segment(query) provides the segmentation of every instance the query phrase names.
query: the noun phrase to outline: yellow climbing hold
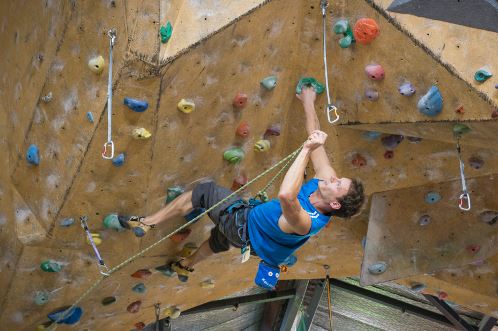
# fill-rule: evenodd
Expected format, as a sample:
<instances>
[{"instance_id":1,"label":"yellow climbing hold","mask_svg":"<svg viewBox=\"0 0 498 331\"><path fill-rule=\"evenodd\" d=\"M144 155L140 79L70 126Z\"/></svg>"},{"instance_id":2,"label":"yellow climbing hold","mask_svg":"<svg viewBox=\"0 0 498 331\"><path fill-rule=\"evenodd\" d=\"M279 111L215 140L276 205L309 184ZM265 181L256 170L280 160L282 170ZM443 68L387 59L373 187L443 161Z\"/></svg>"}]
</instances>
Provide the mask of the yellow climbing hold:
<instances>
[{"instance_id":1,"label":"yellow climbing hold","mask_svg":"<svg viewBox=\"0 0 498 331\"><path fill-rule=\"evenodd\" d=\"M198 248L196 244L191 242L185 244L180 253L180 256L185 258L191 256Z\"/></svg>"},{"instance_id":2,"label":"yellow climbing hold","mask_svg":"<svg viewBox=\"0 0 498 331\"><path fill-rule=\"evenodd\" d=\"M174 306L172 306L164 309L163 314L164 317L170 317L171 319L175 319L179 317L181 313L181 310L178 308Z\"/></svg>"},{"instance_id":3,"label":"yellow climbing hold","mask_svg":"<svg viewBox=\"0 0 498 331\"><path fill-rule=\"evenodd\" d=\"M179 110L185 113L190 113L195 110L195 103L191 101L185 99L181 99L178 104L177 106L178 110Z\"/></svg>"},{"instance_id":4,"label":"yellow climbing hold","mask_svg":"<svg viewBox=\"0 0 498 331\"><path fill-rule=\"evenodd\" d=\"M258 152L265 152L269 150L271 145L269 140L260 140L256 142L254 146L254 150Z\"/></svg>"},{"instance_id":5,"label":"yellow climbing hold","mask_svg":"<svg viewBox=\"0 0 498 331\"><path fill-rule=\"evenodd\" d=\"M144 128L135 128L132 133L132 136L136 139L147 139L151 137L152 136L150 132L149 132Z\"/></svg>"},{"instance_id":6,"label":"yellow climbing hold","mask_svg":"<svg viewBox=\"0 0 498 331\"><path fill-rule=\"evenodd\" d=\"M213 281L211 280L206 280L200 283L201 288L206 289L211 289L215 287L215 285Z\"/></svg>"},{"instance_id":7,"label":"yellow climbing hold","mask_svg":"<svg viewBox=\"0 0 498 331\"><path fill-rule=\"evenodd\" d=\"M92 238L95 244L96 245L100 245L102 243L102 239L100 234L98 233L91 233ZM86 237L86 242L89 244L91 244L89 239L90 238Z\"/></svg>"},{"instance_id":8,"label":"yellow climbing hold","mask_svg":"<svg viewBox=\"0 0 498 331\"><path fill-rule=\"evenodd\" d=\"M97 74L99 74L103 72L105 62L104 58L100 55L97 57L93 58L88 62L88 66L90 70Z\"/></svg>"}]
</instances>

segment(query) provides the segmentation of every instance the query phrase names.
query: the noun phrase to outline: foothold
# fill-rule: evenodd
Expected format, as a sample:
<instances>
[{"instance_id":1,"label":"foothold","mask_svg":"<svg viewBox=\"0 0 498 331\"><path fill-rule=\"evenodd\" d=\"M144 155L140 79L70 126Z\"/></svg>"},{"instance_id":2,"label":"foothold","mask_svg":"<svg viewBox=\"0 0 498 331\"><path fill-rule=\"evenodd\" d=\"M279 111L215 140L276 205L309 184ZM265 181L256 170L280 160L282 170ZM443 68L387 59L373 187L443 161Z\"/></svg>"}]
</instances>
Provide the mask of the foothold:
<instances>
[{"instance_id":1,"label":"foothold","mask_svg":"<svg viewBox=\"0 0 498 331\"><path fill-rule=\"evenodd\" d=\"M143 330L145 327L146 326L144 322L138 322L134 324L134 326L136 329L137 330Z\"/></svg>"},{"instance_id":2,"label":"foothold","mask_svg":"<svg viewBox=\"0 0 498 331\"><path fill-rule=\"evenodd\" d=\"M123 103L130 109L136 112L144 112L148 107L148 102L146 101L125 97Z\"/></svg>"},{"instance_id":3,"label":"foothold","mask_svg":"<svg viewBox=\"0 0 498 331\"><path fill-rule=\"evenodd\" d=\"M367 165L367 162L365 158L359 154L357 152L354 157L352 161L353 166L358 167L362 167Z\"/></svg>"},{"instance_id":4,"label":"foothold","mask_svg":"<svg viewBox=\"0 0 498 331\"><path fill-rule=\"evenodd\" d=\"M250 132L250 127L248 123L244 121L240 123L236 130L236 135L242 138L246 138L249 136Z\"/></svg>"},{"instance_id":5,"label":"foothold","mask_svg":"<svg viewBox=\"0 0 498 331\"><path fill-rule=\"evenodd\" d=\"M168 188L167 187L167 192L166 203L168 203L172 201L182 194L183 194L185 190L183 187L179 186L173 186Z\"/></svg>"},{"instance_id":6,"label":"foothold","mask_svg":"<svg viewBox=\"0 0 498 331\"><path fill-rule=\"evenodd\" d=\"M374 275L378 275L383 273L385 272L387 268L387 264L384 262L379 262L369 266L368 269L369 272Z\"/></svg>"},{"instance_id":7,"label":"foothold","mask_svg":"<svg viewBox=\"0 0 498 331\"><path fill-rule=\"evenodd\" d=\"M378 64L370 64L365 67L365 72L367 76L371 79L375 81L379 81L383 79L385 76L385 72L382 66Z\"/></svg>"},{"instance_id":8,"label":"foothold","mask_svg":"<svg viewBox=\"0 0 498 331\"><path fill-rule=\"evenodd\" d=\"M375 140L381 136L382 134L380 132L372 131L367 131L362 134L362 137L367 140Z\"/></svg>"},{"instance_id":9,"label":"foothold","mask_svg":"<svg viewBox=\"0 0 498 331\"><path fill-rule=\"evenodd\" d=\"M323 93L325 87L314 78L312 77L304 77L299 80L299 81L296 87L296 92L297 94L301 94L303 86L313 87L316 93L319 94Z\"/></svg>"},{"instance_id":10,"label":"foothold","mask_svg":"<svg viewBox=\"0 0 498 331\"><path fill-rule=\"evenodd\" d=\"M175 273L176 272L172 270L169 264L166 264L155 268L155 270L159 271L160 272L164 275L168 277L172 277Z\"/></svg>"},{"instance_id":11,"label":"foothold","mask_svg":"<svg viewBox=\"0 0 498 331\"><path fill-rule=\"evenodd\" d=\"M491 77L493 76L492 73L484 69L480 69L475 73L474 78L477 82L481 82L481 83L487 80Z\"/></svg>"},{"instance_id":12,"label":"foothold","mask_svg":"<svg viewBox=\"0 0 498 331\"><path fill-rule=\"evenodd\" d=\"M201 288L206 289L211 289L215 287L215 285L213 281L211 280L206 280L200 283Z\"/></svg>"},{"instance_id":13,"label":"foothold","mask_svg":"<svg viewBox=\"0 0 498 331\"><path fill-rule=\"evenodd\" d=\"M49 298L49 293L45 291L37 291L35 294L35 296L34 300L35 304L40 306L45 304L48 302Z\"/></svg>"},{"instance_id":14,"label":"foothold","mask_svg":"<svg viewBox=\"0 0 498 331\"><path fill-rule=\"evenodd\" d=\"M132 303L128 305L127 310L130 313L137 313L140 309L141 305L141 301L139 299L138 301L132 302Z\"/></svg>"},{"instance_id":15,"label":"foothold","mask_svg":"<svg viewBox=\"0 0 498 331\"><path fill-rule=\"evenodd\" d=\"M498 211L485 211L480 214L480 219L481 221L490 225L493 225L498 223Z\"/></svg>"},{"instance_id":16,"label":"foothold","mask_svg":"<svg viewBox=\"0 0 498 331\"><path fill-rule=\"evenodd\" d=\"M173 29L172 24L168 21L166 25L160 27L160 32L161 42L164 43L169 42L167 41L171 38Z\"/></svg>"},{"instance_id":17,"label":"foothold","mask_svg":"<svg viewBox=\"0 0 498 331\"><path fill-rule=\"evenodd\" d=\"M186 258L191 256L198 248L196 244L192 242L189 242L184 245L179 255L182 257Z\"/></svg>"},{"instance_id":18,"label":"foothold","mask_svg":"<svg viewBox=\"0 0 498 331\"><path fill-rule=\"evenodd\" d=\"M412 143L418 143L422 141L423 139L419 137L410 137L408 136L406 137L409 142Z\"/></svg>"},{"instance_id":19,"label":"foothold","mask_svg":"<svg viewBox=\"0 0 498 331\"><path fill-rule=\"evenodd\" d=\"M412 96L416 91L415 87L409 82L404 82L398 89L399 93L404 96Z\"/></svg>"},{"instance_id":20,"label":"foothold","mask_svg":"<svg viewBox=\"0 0 498 331\"><path fill-rule=\"evenodd\" d=\"M74 222L75 222L73 218L65 218L59 221L59 225L63 227L68 227L74 224Z\"/></svg>"},{"instance_id":21,"label":"foothold","mask_svg":"<svg viewBox=\"0 0 498 331\"><path fill-rule=\"evenodd\" d=\"M232 102L234 108L240 109L244 108L247 104L248 98L246 94L242 93L238 93L234 98L233 103Z\"/></svg>"},{"instance_id":22,"label":"foothold","mask_svg":"<svg viewBox=\"0 0 498 331\"><path fill-rule=\"evenodd\" d=\"M58 272L62 270L62 266L59 262L52 260L46 260L41 263L40 267L43 271L48 272Z\"/></svg>"},{"instance_id":23,"label":"foothold","mask_svg":"<svg viewBox=\"0 0 498 331\"><path fill-rule=\"evenodd\" d=\"M453 126L453 132L454 136L459 137L471 131L472 131L472 129L466 125L459 123L458 123Z\"/></svg>"},{"instance_id":24,"label":"foothold","mask_svg":"<svg viewBox=\"0 0 498 331\"><path fill-rule=\"evenodd\" d=\"M371 88L367 88L365 91L365 95L367 99L371 101L375 101L379 99L379 92L375 89Z\"/></svg>"},{"instance_id":25,"label":"foothold","mask_svg":"<svg viewBox=\"0 0 498 331\"><path fill-rule=\"evenodd\" d=\"M100 234L98 233L91 233L92 239L96 246L100 245L102 243L102 239ZM86 240L87 244L91 245L91 243L87 235Z\"/></svg>"},{"instance_id":26,"label":"foothold","mask_svg":"<svg viewBox=\"0 0 498 331\"><path fill-rule=\"evenodd\" d=\"M68 307L61 308L48 314L48 318L53 322L58 321L57 324L66 324L70 325L75 324L79 321L83 313L83 309L77 306L73 308L68 312L66 314L66 310L70 308L70 306L66 306ZM61 317L66 316L63 318Z\"/></svg>"},{"instance_id":27,"label":"foothold","mask_svg":"<svg viewBox=\"0 0 498 331\"><path fill-rule=\"evenodd\" d=\"M268 128L266 130L263 136L264 139L267 139L272 136L280 136L281 132L281 128L279 124L274 124L276 125L272 125Z\"/></svg>"},{"instance_id":28,"label":"foothold","mask_svg":"<svg viewBox=\"0 0 498 331\"><path fill-rule=\"evenodd\" d=\"M491 117L494 118L498 118L498 109L494 109L492 112Z\"/></svg>"},{"instance_id":29,"label":"foothold","mask_svg":"<svg viewBox=\"0 0 498 331\"><path fill-rule=\"evenodd\" d=\"M181 313L181 311L179 308L175 307L169 307L165 309L164 308L163 316L166 317L170 317L171 319L175 319L179 317Z\"/></svg>"},{"instance_id":30,"label":"foothold","mask_svg":"<svg viewBox=\"0 0 498 331\"><path fill-rule=\"evenodd\" d=\"M379 35L380 31L379 27L377 23L374 19L368 18L360 18L355 24L353 30L354 37L358 43L366 45L370 43Z\"/></svg>"},{"instance_id":31,"label":"foothold","mask_svg":"<svg viewBox=\"0 0 498 331\"><path fill-rule=\"evenodd\" d=\"M124 153L120 153L114 158L112 160L113 165L116 165L114 166L119 167L123 165L125 161L125 157Z\"/></svg>"},{"instance_id":32,"label":"foothold","mask_svg":"<svg viewBox=\"0 0 498 331\"><path fill-rule=\"evenodd\" d=\"M147 269L140 269L131 274L131 277L136 278L142 279L146 279L152 275L152 272Z\"/></svg>"},{"instance_id":33,"label":"foothold","mask_svg":"<svg viewBox=\"0 0 498 331\"><path fill-rule=\"evenodd\" d=\"M392 150L396 148L404 139L404 136L400 135L389 135L381 138L381 142L384 147L388 150Z\"/></svg>"},{"instance_id":34,"label":"foothold","mask_svg":"<svg viewBox=\"0 0 498 331\"><path fill-rule=\"evenodd\" d=\"M425 226L431 223L431 216L429 215L423 215L419 218L418 223L421 226Z\"/></svg>"},{"instance_id":35,"label":"foothold","mask_svg":"<svg viewBox=\"0 0 498 331\"><path fill-rule=\"evenodd\" d=\"M114 296L110 296L105 298L101 301L102 305L106 306L114 303L115 301L116 303L116 298Z\"/></svg>"},{"instance_id":36,"label":"foothold","mask_svg":"<svg viewBox=\"0 0 498 331\"><path fill-rule=\"evenodd\" d=\"M412 291L419 292L419 293L426 289L426 285L422 283L414 282L416 283L412 283L410 287Z\"/></svg>"},{"instance_id":37,"label":"foothold","mask_svg":"<svg viewBox=\"0 0 498 331\"><path fill-rule=\"evenodd\" d=\"M93 58L88 62L88 66L91 71L97 74L99 74L103 72L105 62L104 58L100 55L97 57Z\"/></svg>"},{"instance_id":38,"label":"foothold","mask_svg":"<svg viewBox=\"0 0 498 331\"><path fill-rule=\"evenodd\" d=\"M27 151L26 154L26 158L29 163L35 165L39 165L40 159L39 155L39 151L38 147L34 144L33 144L29 146Z\"/></svg>"},{"instance_id":39,"label":"foothold","mask_svg":"<svg viewBox=\"0 0 498 331\"><path fill-rule=\"evenodd\" d=\"M181 230L175 234L170 237L170 241L171 240L176 243L180 243L187 238L190 234L192 230L188 228Z\"/></svg>"},{"instance_id":40,"label":"foothold","mask_svg":"<svg viewBox=\"0 0 498 331\"><path fill-rule=\"evenodd\" d=\"M146 288L144 284L145 283L137 283L134 287L133 285L132 291L137 292L135 293L139 293L141 294L146 292Z\"/></svg>"},{"instance_id":41,"label":"foothold","mask_svg":"<svg viewBox=\"0 0 498 331\"><path fill-rule=\"evenodd\" d=\"M456 113L459 114L464 114L464 107L465 106L462 105L458 106L455 110Z\"/></svg>"},{"instance_id":42,"label":"foothold","mask_svg":"<svg viewBox=\"0 0 498 331\"><path fill-rule=\"evenodd\" d=\"M87 118L90 123L94 123L94 118L92 112L87 112L86 115Z\"/></svg>"},{"instance_id":43,"label":"foothold","mask_svg":"<svg viewBox=\"0 0 498 331\"><path fill-rule=\"evenodd\" d=\"M384 156L385 159L392 159L394 156L394 151L390 150L386 150L388 151L385 151Z\"/></svg>"},{"instance_id":44,"label":"foothold","mask_svg":"<svg viewBox=\"0 0 498 331\"><path fill-rule=\"evenodd\" d=\"M473 169L477 170L481 169L484 164L484 160L478 156L474 156L476 155L469 157L469 164Z\"/></svg>"},{"instance_id":45,"label":"foothold","mask_svg":"<svg viewBox=\"0 0 498 331\"><path fill-rule=\"evenodd\" d=\"M231 188L232 191L235 191L242 187L243 185L247 184L248 180L248 177L244 174L243 174L234 178Z\"/></svg>"},{"instance_id":46,"label":"foothold","mask_svg":"<svg viewBox=\"0 0 498 331\"><path fill-rule=\"evenodd\" d=\"M466 248L467 251L473 254L477 254L480 250L481 246L476 244L470 244L472 245L468 245Z\"/></svg>"},{"instance_id":47,"label":"foothold","mask_svg":"<svg viewBox=\"0 0 498 331\"><path fill-rule=\"evenodd\" d=\"M106 215L103 221L104 227L108 229L114 229L118 231L123 231L125 230L125 226L124 228L119 221L119 216L116 214L110 214Z\"/></svg>"},{"instance_id":48,"label":"foothold","mask_svg":"<svg viewBox=\"0 0 498 331\"><path fill-rule=\"evenodd\" d=\"M432 86L426 94L419 99L417 106L418 110L423 114L427 116L433 117L437 115L442 111L443 103L443 99L438 88L436 86Z\"/></svg>"},{"instance_id":49,"label":"foothold","mask_svg":"<svg viewBox=\"0 0 498 331\"><path fill-rule=\"evenodd\" d=\"M234 164L238 163L242 161L245 155L243 150L241 148L235 147L230 149L229 149L224 152L223 156L225 160L232 164Z\"/></svg>"},{"instance_id":50,"label":"foothold","mask_svg":"<svg viewBox=\"0 0 498 331\"><path fill-rule=\"evenodd\" d=\"M150 138L152 136L151 133L144 128L135 128L132 132L132 134L133 138L142 140Z\"/></svg>"},{"instance_id":51,"label":"foothold","mask_svg":"<svg viewBox=\"0 0 498 331\"><path fill-rule=\"evenodd\" d=\"M195 103L192 101L184 99L181 99L177 105L178 110L188 114L195 110Z\"/></svg>"},{"instance_id":52,"label":"foothold","mask_svg":"<svg viewBox=\"0 0 498 331\"><path fill-rule=\"evenodd\" d=\"M352 30L348 20L344 19L341 19L336 22L333 27L334 34L341 35L342 33L343 37L339 40L339 46L342 48L348 48L354 41L355 43L355 38Z\"/></svg>"},{"instance_id":53,"label":"foothold","mask_svg":"<svg viewBox=\"0 0 498 331\"><path fill-rule=\"evenodd\" d=\"M439 291L438 294L438 298L441 300L445 300L448 296L448 294L447 293L443 291Z\"/></svg>"},{"instance_id":54,"label":"foothold","mask_svg":"<svg viewBox=\"0 0 498 331\"><path fill-rule=\"evenodd\" d=\"M275 88L277 84L277 77L275 76L269 76L261 80L260 84L267 90L271 90Z\"/></svg>"},{"instance_id":55,"label":"foothold","mask_svg":"<svg viewBox=\"0 0 498 331\"><path fill-rule=\"evenodd\" d=\"M425 198L425 202L429 204L434 204L440 201L441 199L441 197L439 193L435 192L430 192L426 194Z\"/></svg>"},{"instance_id":56,"label":"foothold","mask_svg":"<svg viewBox=\"0 0 498 331\"><path fill-rule=\"evenodd\" d=\"M265 152L269 150L271 146L270 141L268 140L258 140L254 145L254 150L258 152Z\"/></svg>"},{"instance_id":57,"label":"foothold","mask_svg":"<svg viewBox=\"0 0 498 331\"><path fill-rule=\"evenodd\" d=\"M185 218L186 222L190 222L191 221L201 214L205 212L205 209L203 208L194 208L192 211L185 215L184 216L184 220ZM196 222L199 220L200 220L199 218Z\"/></svg>"},{"instance_id":58,"label":"foothold","mask_svg":"<svg viewBox=\"0 0 498 331\"><path fill-rule=\"evenodd\" d=\"M49 103L51 100L52 102L53 96L52 92L49 92L49 93L41 98L45 103Z\"/></svg>"}]
</instances>

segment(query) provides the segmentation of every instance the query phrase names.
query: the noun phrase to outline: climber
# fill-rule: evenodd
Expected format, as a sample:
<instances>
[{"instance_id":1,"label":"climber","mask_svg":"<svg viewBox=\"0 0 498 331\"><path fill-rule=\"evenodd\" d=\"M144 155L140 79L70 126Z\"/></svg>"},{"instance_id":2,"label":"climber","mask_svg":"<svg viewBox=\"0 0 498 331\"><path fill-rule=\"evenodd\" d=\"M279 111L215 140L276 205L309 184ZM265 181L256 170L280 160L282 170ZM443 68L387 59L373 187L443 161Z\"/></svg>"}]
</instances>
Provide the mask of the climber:
<instances>
[{"instance_id":1,"label":"climber","mask_svg":"<svg viewBox=\"0 0 498 331\"><path fill-rule=\"evenodd\" d=\"M287 172L280 187L278 198L254 206L235 196L207 214L215 224L210 236L192 256L170 263L170 268L180 276L186 277L194 271L193 266L213 254L229 250L231 245L242 249L243 259L248 259L250 254L259 256L263 261L259 268L270 268L277 279L257 278L256 283L262 287L273 288L278 280L278 267L312 236L319 232L329 221L332 216L348 218L359 212L364 200L363 185L358 179L338 178L328 159L324 146L327 135L321 131L314 106L316 95L314 88L304 88L297 97L303 104L306 120L306 129L309 137ZM192 191L186 191L153 215L145 217L132 216L121 219L122 226L133 229L137 236L143 236L152 228L165 221L174 217L185 215L195 208L209 208L229 195L231 191L217 185L211 180L196 184ZM315 177L303 185L304 172L310 158L315 171Z\"/></svg>"}]
</instances>

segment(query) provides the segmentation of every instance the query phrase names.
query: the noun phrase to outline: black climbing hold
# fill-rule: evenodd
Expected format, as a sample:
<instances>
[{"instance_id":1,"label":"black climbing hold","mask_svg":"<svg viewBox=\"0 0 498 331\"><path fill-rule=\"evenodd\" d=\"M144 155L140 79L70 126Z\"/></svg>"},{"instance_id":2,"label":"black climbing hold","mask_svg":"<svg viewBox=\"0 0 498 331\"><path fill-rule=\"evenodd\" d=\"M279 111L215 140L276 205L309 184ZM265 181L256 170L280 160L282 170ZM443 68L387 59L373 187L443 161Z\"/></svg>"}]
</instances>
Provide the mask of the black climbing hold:
<instances>
[{"instance_id":1,"label":"black climbing hold","mask_svg":"<svg viewBox=\"0 0 498 331\"><path fill-rule=\"evenodd\" d=\"M111 296L104 298L101 303L103 304L102 305L106 306L107 305L114 304L112 303L116 302L116 298L113 296Z\"/></svg>"},{"instance_id":2,"label":"black climbing hold","mask_svg":"<svg viewBox=\"0 0 498 331\"><path fill-rule=\"evenodd\" d=\"M480 214L480 219L481 221L490 225L493 225L497 223L498 221L498 211L485 211Z\"/></svg>"}]
</instances>

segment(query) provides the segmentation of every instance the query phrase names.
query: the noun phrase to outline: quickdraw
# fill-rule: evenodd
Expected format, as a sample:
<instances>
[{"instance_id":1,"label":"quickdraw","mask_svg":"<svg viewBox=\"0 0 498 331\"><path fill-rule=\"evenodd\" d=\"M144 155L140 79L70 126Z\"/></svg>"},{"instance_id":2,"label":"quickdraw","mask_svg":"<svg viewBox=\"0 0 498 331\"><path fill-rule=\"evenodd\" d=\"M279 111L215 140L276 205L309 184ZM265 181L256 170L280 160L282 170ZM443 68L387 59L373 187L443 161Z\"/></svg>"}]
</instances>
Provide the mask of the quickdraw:
<instances>
[{"instance_id":1,"label":"quickdraw","mask_svg":"<svg viewBox=\"0 0 498 331\"><path fill-rule=\"evenodd\" d=\"M115 29L108 30L108 35L110 39L109 67L108 88L108 98L107 102L108 122L108 129L107 140L103 147L102 157L105 159L114 159L114 144L112 140L112 76L113 54L113 49L115 42L117 34ZM110 155L107 155L107 148L110 147Z\"/></svg>"},{"instance_id":2,"label":"quickdraw","mask_svg":"<svg viewBox=\"0 0 498 331\"><path fill-rule=\"evenodd\" d=\"M462 188L462 193L459 198L459 208L462 210L467 211L471 209L471 203L470 196L467 189L465 176L464 171L464 162L462 161L461 154L461 150L459 142L459 137L457 137L457 153L459 161L460 173L461 182Z\"/></svg>"},{"instance_id":3,"label":"quickdraw","mask_svg":"<svg viewBox=\"0 0 498 331\"><path fill-rule=\"evenodd\" d=\"M106 277L110 275L110 270L106 265L99 252L94 241L87 224L88 217L86 216L81 216L80 219L81 225L86 233L89 241L94 251L98 261L98 265L100 273Z\"/></svg>"}]
</instances>

